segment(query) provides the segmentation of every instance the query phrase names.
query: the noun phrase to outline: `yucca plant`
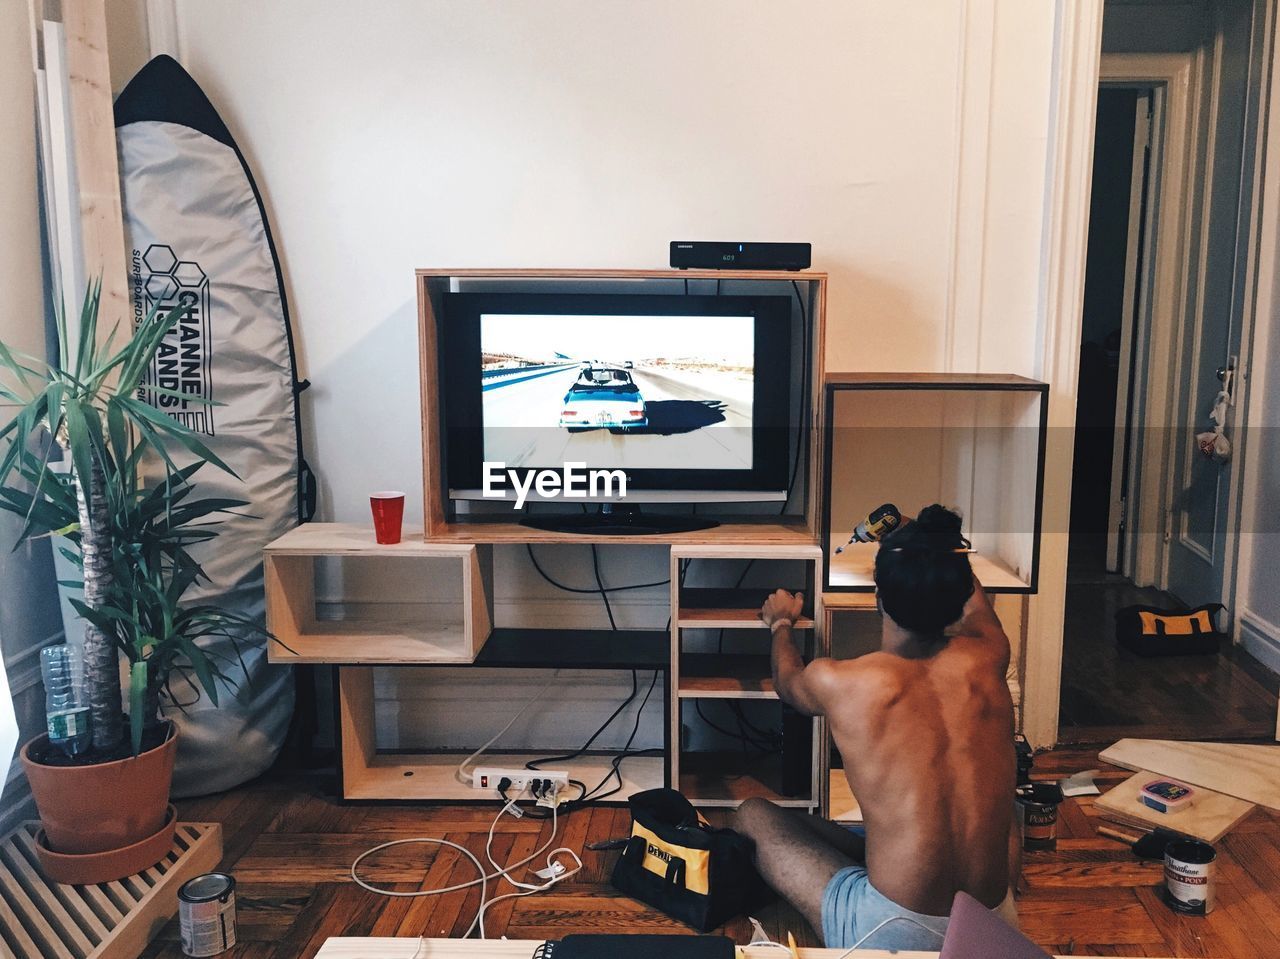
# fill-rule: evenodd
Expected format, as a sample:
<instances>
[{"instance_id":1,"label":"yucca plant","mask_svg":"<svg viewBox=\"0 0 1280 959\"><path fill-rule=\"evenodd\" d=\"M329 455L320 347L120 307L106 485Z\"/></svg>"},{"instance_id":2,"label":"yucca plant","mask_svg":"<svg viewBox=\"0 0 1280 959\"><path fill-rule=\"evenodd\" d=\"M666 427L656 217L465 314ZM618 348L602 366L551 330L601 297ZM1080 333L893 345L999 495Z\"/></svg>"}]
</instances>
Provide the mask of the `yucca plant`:
<instances>
[{"instance_id":1,"label":"yucca plant","mask_svg":"<svg viewBox=\"0 0 1280 959\"><path fill-rule=\"evenodd\" d=\"M189 663L205 693L216 702L218 680L227 678L194 642L200 636L237 630L262 633L253 622L209 607L182 608L178 600L203 574L187 548L216 534L196 521L243 504L232 500L190 500L192 475L207 463L233 473L190 429L137 398L138 390L179 310L161 313L154 307L117 349L118 328L100 344L98 334L102 283L94 281L86 293L73 349L64 314L57 315L60 359L55 366L0 346L0 399L18 405L18 413L0 429L0 442L8 441L0 460L0 507L23 516L22 539L49 533L66 534L83 574L83 599L74 603L85 620L84 661L95 757L105 759L119 754L124 738L119 662L122 654L130 661L131 745L136 754L145 728L157 722L159 690L176 664ZM54 442L65 450L72 466L68 476L49 466ZM159 477L149 489L140 478L147 464L159 464ZM170 453L181 448L195 460L180 467ZM148 393L192 399L148 383Z\"/></svg>"}]
</instances>

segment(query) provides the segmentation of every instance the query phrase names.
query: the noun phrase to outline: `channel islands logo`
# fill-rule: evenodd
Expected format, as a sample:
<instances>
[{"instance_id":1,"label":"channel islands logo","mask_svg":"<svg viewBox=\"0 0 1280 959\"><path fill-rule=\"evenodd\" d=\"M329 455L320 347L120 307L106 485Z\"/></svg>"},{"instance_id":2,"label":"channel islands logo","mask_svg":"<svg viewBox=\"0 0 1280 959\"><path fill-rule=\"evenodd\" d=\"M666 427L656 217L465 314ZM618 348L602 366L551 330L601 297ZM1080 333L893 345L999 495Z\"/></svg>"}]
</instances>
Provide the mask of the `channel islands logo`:
<instances>
[{"instance_id":1,"label":"channel islands logo","mask_svg":"<svg viewBox=\"0 0 1280 959\"><path fill-rule=\"evenodd\" d=\"M136 398L168 414L194 431L208 435L215 435L212 401L210 301L208 276L195 260L180 260L171 245L151 244L145 251L131 250L131 282L135 327L154 309L163 314L178 309L173 325L161 343L151 367L139 387Z\"/></svg>"}]
</instances>

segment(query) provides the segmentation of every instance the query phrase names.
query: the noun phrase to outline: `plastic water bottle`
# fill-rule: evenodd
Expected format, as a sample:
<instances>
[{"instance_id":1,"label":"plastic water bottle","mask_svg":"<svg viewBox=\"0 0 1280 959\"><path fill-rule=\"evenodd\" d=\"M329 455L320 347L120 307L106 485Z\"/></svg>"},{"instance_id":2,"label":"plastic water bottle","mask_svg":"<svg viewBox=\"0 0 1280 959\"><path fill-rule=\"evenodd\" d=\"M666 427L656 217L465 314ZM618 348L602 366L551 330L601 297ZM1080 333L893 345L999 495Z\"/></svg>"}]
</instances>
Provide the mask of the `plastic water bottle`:
<instances>
[{"instance_id":1,"label":"plastic water bottle","mask_svg":"<svg viewBox=\"0 0 1280 959\"><path fill-rule=\"evenodd\" d=\"M51 744L60 749L69 757L77 756L87 751L91 744L90 713L83 686L83 666L79 648L58 644L42 649L40 655L41 670L46 696L46 713L48 737Z\"/></svg>"}]
</instances>

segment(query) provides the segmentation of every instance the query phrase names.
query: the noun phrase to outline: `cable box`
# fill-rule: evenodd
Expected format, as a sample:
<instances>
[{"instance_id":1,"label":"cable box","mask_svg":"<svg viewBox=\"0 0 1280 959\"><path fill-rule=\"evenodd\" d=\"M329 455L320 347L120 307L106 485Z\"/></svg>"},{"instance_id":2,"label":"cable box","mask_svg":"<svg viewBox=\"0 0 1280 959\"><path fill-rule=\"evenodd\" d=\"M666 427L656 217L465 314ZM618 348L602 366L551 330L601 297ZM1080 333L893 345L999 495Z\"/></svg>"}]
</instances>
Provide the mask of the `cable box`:
<instances>
[{"instance_id":1,"label":"cable box","mask_svg":"<svg viewBox=\"0 0 1280 959\"><path fill-rule=\"evenodd\" d=\"M811 243L693 241L670 241L670 266L679 269L691 269L782 270L795 271L806 269L811 265Z\"/></svg>"}]
</instances>

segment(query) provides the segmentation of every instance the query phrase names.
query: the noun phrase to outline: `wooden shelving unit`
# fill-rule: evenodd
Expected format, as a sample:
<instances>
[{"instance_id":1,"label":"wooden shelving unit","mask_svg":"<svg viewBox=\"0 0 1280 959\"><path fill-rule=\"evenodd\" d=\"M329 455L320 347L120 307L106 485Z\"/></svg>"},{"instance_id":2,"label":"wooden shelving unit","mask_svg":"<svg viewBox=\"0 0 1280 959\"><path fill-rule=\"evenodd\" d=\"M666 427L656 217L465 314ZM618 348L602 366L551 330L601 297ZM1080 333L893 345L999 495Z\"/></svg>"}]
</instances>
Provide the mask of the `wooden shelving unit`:
<instances>
[{"instance_id":1,"label":"wooden shelving unit","mask_svg":"<svg viewBox=\"0 0 1280 959\"><path fill-rule=\"evenodd\" d=\"M536 669L646 669L663 671L665 757L630 758L622 764L623 788L612 801L653 786L677 784L696 805L730 807L753 795L813 811L826 810L833 794L842 808L848 804L831 774L826 724L814 719L801 759L787 752L787 787L809 779L797 796L784 793L783 759L776 755L744 757L741 750L683 747L682 709L730 709L779 714L792 734L801 726L777 699L767 654L770 635L758 616L763 590L683 587L683 564L738 563L704 582L732 582L745 558L777 561L802 572L778 585L804 589L809 605L796 627L807 656L828 655L833 618L846 611L875 612L872 548L854 548L827 563L849 532L838 528L858 509L923 493L949 503L936 476L947 463L971 478L990 445L974 442L965 461L963 431L953 435L944 459L898 462L891 443L836 484L851 500L832 504L832 471L851 469L832 444L847 412L837 398L860 390L855 410L880 427L903 407L925 426L938 404L919 397L959 396L942 410L944 427L974 427L957 417L964 411L1039 429L1029 453L1024 434L999 449L1017 468L1000 489L970 491L980 511L1001 495L1018 510L1018 528L986 535L973 559L979 577L991 591L1034 591L1043 465L1045 385L1021 378L972 375L826 373L823 364L827 275L822 273L640 270L418 270L416 275L419 315L425 525L396 546L377 546L368 528L312 523L283 536L265 551L268 624L279 639L268 653L273 662L330 664L337 677L341 794L350 800L492 800L453 776L465 753L392 753L377 748L374 669L415 665ZM801 468L788 506L774 516L712 515L722 525L699 532L626 537L552 532L522 526L510 505L461 506L449 498L442 443L442 389L438 351L446 292L685 292L693 290L798 294L803 305L793 313L793 342L806 344L799 409L804 410L797 439ZM601 544L668 547L672 574L670 631L493 629L493 545ZM359 612L334 619L318 608L316 584L320 564L379 562L424 564L423 578L456 584L456 601L386 617ZM610 757L587 755L566 765L578 779L594 784L609 770ZM489 753L488 762L520 766L527 756ZM542 754L576 744L553 743ZM709 632L725 638L708 648Z\"/></svg>"},{"instance_id":2,"label":"wooden shelving unit","mask_svg":"<svg viewBox=\"0 0 1280 959\"><path fill-rule=\"evenodd\" d=\"M778 755L744 756L740 751L686 750L683 735L685 708L699 700L742 701L779 700L773 682L769 652L771 637L758 612L769 590L742 588L729 589L685 587L686 565L696 562L702 570L720 563L732 563L735 573L744 558L783 562L800 567L801 573L786 585L812 598L822 555L817 545L749 546L728 551L719 545L703 544L671 547L672 608L670 681L675 693L671 701L670 777L697 807L731 807L750 797L768 798L783 805L819 810L826 790L823 740L826 724L815 718L805 748L809 776L804 795L787 795L783 789L782 761ZM738 630L740 635L758 637L759 652L749 653L689 650L689 633L704 631ZM823 633L814 615L806 615L796 622L796 634L814 655L824 655Z\"/></svg>"}]
</instances>

